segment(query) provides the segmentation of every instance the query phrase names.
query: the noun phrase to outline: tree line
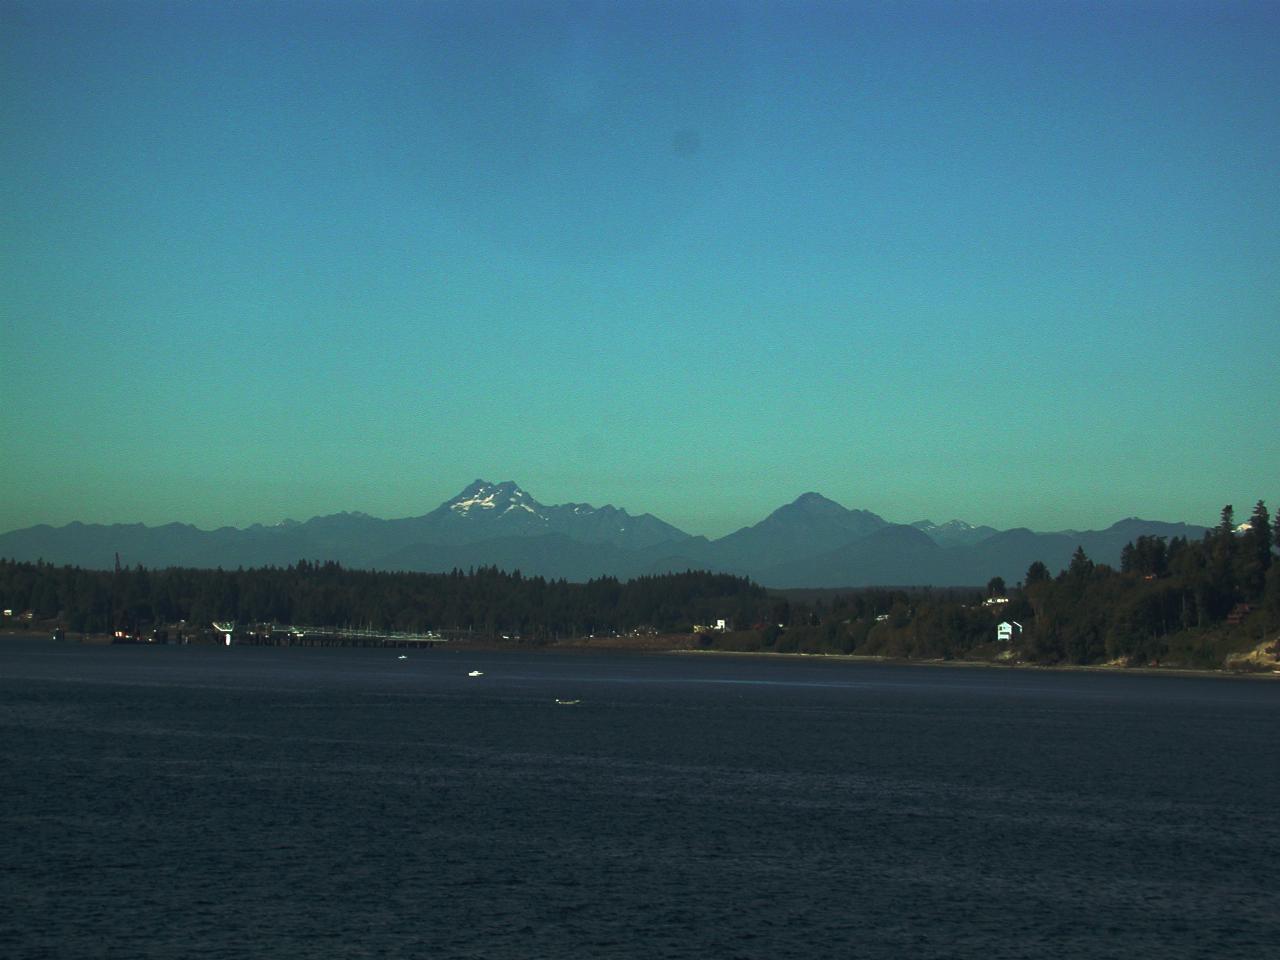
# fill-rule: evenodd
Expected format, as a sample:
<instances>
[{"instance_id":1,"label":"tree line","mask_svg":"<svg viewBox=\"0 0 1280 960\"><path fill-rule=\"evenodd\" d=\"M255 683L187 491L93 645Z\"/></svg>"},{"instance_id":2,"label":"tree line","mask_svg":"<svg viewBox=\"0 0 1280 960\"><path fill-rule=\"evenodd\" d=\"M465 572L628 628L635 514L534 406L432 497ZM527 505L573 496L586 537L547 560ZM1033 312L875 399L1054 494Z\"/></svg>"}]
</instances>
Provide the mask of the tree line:
<instances>
[{"instance_id":1,"label":"tree line","mask_svg":"<svg viewBox=\"0 0 1280 960\"><path fill-rule=\"evenodd\" d=\"M534 641L645 628L663 632L690 631L695 624L723 619L752 623L767 600L765 590L738 576L694 571L633 579L624 583L609 576L581 583L524 576L490 567L440 574L351 570L333 562L300 561L296 565L233 570L178 568L150 570L140 565L108 571L0 560L0 603L16 611L29 611L40 621L56 621L73 632L139 631L185 622L201 629L215 620L317 626L352 626L401 631L465 631L484 636L518 636Z\"/></svg>"},{"instance_id":2,"label":"tree line","mask_svg":"<svg viewBox=\"0 0 1280 960\"><path fill-rule=\"evenodd\" d=\"M872 592L838 597L786 631L767 630L758 638L761 650L858 654L927 659L974 658L1023 660L1047 664L1156 663L1219 668L1227 654L1248 650L1280 631L1280 567L1274 552L1280 548L1280 523L1273 524L1263 501L1258 502L1247 524L1237 530L1233 507L1223 507L1219 524L1200 539L1142 536L1123 548L1119 569L1092 560L1078 547L1068 566L1055 576L1041 561L1031 563L1023 581L1011 587L994 577L983 591ZM1003 620L1022 627L1007 644L996 641L996 624ZM739 645L750 649L753 638L742 638Z\"/></svg>"},{"instance_id":3,"label":"tree line","mask_svg":"<svg viewBox=\"0 0 1280 960\"><path fill-rule=\"evenodd\" d=\"M1187 666L1220 666L1225 655L1254 645L1280 627L1280 529L1260 500L1248 522L1238 530L1232 506L1223 507L1219 524L1200 539L1141 536L1123 549L1118 569L1092 561L1081 548L1056 576L1038 560L1012 588L994 577L984 589L860 589L845 591L768 591L742 577L696 570L621 581L608 576L578 584L489 568L438 574L352 570L332 562L234 570L120 568L108 571L0 560L0 604L80 632L140 631L181 621L203 627L216 620L313 626L354 626L403 631L464 631L485 637L510 636L529 642L637 631L690 634L696 626L726 619L735 630L703 633L702 645L735 650L856 654L925 659L973 658L1020 659L1043 663L1175 663ZM1008 643L996 642L995 627L1003 619L1022 627Z\"/></svg>"}]
</instances>

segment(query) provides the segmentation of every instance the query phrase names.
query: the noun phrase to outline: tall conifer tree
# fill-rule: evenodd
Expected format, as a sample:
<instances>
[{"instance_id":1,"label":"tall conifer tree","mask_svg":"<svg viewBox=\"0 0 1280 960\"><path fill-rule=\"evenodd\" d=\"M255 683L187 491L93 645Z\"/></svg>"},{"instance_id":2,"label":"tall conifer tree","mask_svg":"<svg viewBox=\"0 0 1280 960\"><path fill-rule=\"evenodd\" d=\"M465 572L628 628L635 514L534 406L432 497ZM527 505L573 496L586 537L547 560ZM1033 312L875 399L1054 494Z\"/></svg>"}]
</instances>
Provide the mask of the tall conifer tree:
<instances>
[{"instance_id":1,"label":"tall conifer tree","mask_svg":"<svg viewBox=\"0 0 1280 960\"><path fill-rule=\"evenodd\" d=\"M1254 549L1264 571L1271 566L1272 529L1270 517L1264 501L1258 500L1250 520L1250 531Z\"/></svg>"},{"instance_id":2,"label":"tall conifer tree","mask_svg":"<svg viewBox=\"0 0 1280 960\"><path fill-rule=\"evenodd\" d=\"M1270 517L1264 502L1259 499L1250 519L1238 561L1240 572L1240 582L1246 593L1246 598L1252 601L1260 598L1265 588L1267 572L1271 565L1272 532Z\"/></svg>"}]
</instances>

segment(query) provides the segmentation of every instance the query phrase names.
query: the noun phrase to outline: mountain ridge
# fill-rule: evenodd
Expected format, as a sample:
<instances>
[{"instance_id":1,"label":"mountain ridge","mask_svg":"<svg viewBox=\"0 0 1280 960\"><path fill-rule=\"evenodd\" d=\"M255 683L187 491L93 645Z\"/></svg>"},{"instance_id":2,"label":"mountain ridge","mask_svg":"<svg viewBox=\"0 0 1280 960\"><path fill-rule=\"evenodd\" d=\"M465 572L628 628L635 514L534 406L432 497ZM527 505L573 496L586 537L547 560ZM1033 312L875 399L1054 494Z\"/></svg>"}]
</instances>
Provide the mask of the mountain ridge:
<instances>
[{"instance_id":1,"label":"mountain ridge","mask_svg":"<svg viewBox=\"0 0 1280 960\"><path fill-rule=\"evenodd\" d=\"M895 524L868 510L851 509L810 490L756 522L716 539L694 536L648 513L634 515L609 503L599 508L586 503L543 504L513 481L492 482L478 478L453 497L420 516L384 520L356 511L240 528L225 526L208 532L178 521L151 528L141 523L101 525L73 521L59 528L44 523L0 535L0 557L109 569L117 555L128 565L216 567L289 565L301 559L337 561L349 567L436 572L490 565L546 577L579 580L608 576L628 578L694 568L744 575L770 587L850 587L870 585L979 585L994 575L1015 583L1035 559L1055 570L1064 568L1078 545L1096 561L1116 565L1123 545L1141 535L1200 537L1206 527L1127 517L1102 530L1038 533L1019 527L1003 530L961 522Z\"/></svg>"}]
</instances>

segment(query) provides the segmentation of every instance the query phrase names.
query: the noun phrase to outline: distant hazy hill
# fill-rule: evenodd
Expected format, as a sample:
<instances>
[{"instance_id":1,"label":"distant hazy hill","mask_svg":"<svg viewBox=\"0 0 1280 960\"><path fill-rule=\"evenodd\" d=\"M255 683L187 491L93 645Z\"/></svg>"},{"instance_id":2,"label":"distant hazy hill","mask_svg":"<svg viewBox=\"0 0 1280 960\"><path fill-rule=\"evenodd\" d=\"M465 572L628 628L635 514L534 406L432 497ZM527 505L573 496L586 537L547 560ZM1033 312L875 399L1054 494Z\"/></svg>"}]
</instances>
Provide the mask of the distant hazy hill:
<instances>
[{"instance_id":1,"label":"distant hazy hill","mask_svg":"<svg viewBox=\"0 0 1280 960\"><path fill-rule=\"evenodd\" d=\"M964 521L954 519L938 526L929 520L916 521L910 525L923 532L932 540L942 546L971 545L979 542L997 533L996 529L989 526L975 526Z\"/></svg>"},{"instance_id":2,"label":"distant hazy hill","mask_svg":"<svg viewBox=\"0 0 1280 960\"><path fill-rule=\"evenodd\" d=\"M777 587L822 587L877 584L893 585L975 583L975 578L960 570L959 580L942 575L937 560L945 551L920 530L904 525L886 525L864 537L823 553L773 566L760 573L761 583Z\"/></svg>"},{"instance_id":3,"label":"distant hazy hill","mask_svg":"<svg viewBox=\"0 0 1280 960\"><path fill-rule=\"evenodd\" d=\"M849 510L819 494L810 492L779 508L757 524L736 531L715 542L713 555L718 563L750 570L792 561L796 561L835 549L841 545L862 539L888 525L881 517L867 511Z\"/></svg>"},{"instance_id":4,"label":"distant hazy hill","mask_svg":"<svg viewBox=\"0 0 1280 960\"><path fill-rule=\"evenodd\" d=\"M1037 533L1022 528L1000 531L963 522L893 524L868 511L848 509L816 493L806 493L756 523L716 540L692 536L649 514L634 516L619 508L578 503L544 506L512 481L497 483L479 480L423 516L384 521L361 513L343 513L275 525L205 531L189 525L41 525L0 535L0 557L110 569L117 554L126 565L216 567L287 565L302 560L334 560L351 567L437 571L492 565L529 574L578 581L606 575L625 578L694 568L746 574L764 585L782 587L833 587L871 585L980 585L996 574L1011 583L1022 579L1029 564L1038 559L1054 571L1064 568L1078 545L1096 561L1118 565L1121 548L1140 535L1200 537L1206 528L1130 518L1101 531Z\"/></svg>"}]
</instances>

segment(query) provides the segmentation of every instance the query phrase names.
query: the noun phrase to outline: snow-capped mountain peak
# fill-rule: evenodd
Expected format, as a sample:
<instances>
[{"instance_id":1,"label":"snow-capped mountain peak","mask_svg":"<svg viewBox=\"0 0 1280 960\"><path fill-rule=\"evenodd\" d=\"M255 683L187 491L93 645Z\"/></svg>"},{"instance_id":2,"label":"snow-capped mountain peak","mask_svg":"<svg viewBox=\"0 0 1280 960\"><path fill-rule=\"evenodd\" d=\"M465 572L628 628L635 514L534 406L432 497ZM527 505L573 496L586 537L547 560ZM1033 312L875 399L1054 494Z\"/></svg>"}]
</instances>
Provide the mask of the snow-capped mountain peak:
<instances>
[{"instance_id":1,"label":"snow-capped mountain peak","mask_svg":"<svg viewBox=\"0 0 1280 960\"><path fill-rule=\"evenodd\" d=\"M598 508L588 503L542 504L513 481L498 483L477 479L457 495L420 520L418 534L425 543L463 543L498 537L524 537L557 534L585 543L611 542L632 548L646 547L663 542L687 539L687 534L647 514L633 517L625 510L608 504Z\"/></svg>"},{"instance_id":2,"label":"snow-capped mountain peak","mask_svg":"<svg viewBox=\"0 0 1280 960\"><path fill-rule=\"evenodd\" d=\"M958 519L953 519L942 524L936 524L929 520L917 521L909 525L928 533L938 531L943 532L962 533L975 529L972 524Z\"/></svg>"},{"instance_id":3,"label":"snow-capped mountain peak","mask_svg":"<svg viewBox=\"0 0 1280 960\"><path fill-rule=\"evenodd\" d=\"M500 516L517 509L541 517L541 505L513 481L506 481L497 484L478 479L445 505L450 512L461 516L484 515Z\"/></svg>"},{"instance_id":4,"label":"snow-capped mountain peak","mask_svg":"<svg viewBox=\"0 0 1280 960\"><path fill-rule=\"evenodd\" d=\"M975 544L997 532L994 528L987 526L976 526L960 519L953 519L942 524L936 524L929 520L922 520L911 523L910 526L924 533L941 546Z\"/></svg>"}]
</instances>

